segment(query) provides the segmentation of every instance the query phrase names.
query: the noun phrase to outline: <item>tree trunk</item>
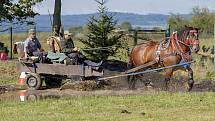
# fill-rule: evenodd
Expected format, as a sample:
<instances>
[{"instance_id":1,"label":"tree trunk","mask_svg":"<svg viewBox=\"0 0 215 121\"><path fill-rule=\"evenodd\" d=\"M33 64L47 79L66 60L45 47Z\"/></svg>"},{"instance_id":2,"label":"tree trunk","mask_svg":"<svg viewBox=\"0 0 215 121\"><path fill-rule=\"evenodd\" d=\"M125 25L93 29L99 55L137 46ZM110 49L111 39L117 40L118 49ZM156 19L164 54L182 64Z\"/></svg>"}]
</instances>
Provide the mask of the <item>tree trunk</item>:
<instances>
[{"instance_id":1,"label":"tree trunk","mask_svg":"<svg viewBox=\"0 0 215 121\"><path fill-rule=\"evenodd\" d=\"M59 33L61 25L61 0L55 0L55 5L53 19L53 25L52 30L55 35L59 35Z\"/></svg>"}]
</instances>

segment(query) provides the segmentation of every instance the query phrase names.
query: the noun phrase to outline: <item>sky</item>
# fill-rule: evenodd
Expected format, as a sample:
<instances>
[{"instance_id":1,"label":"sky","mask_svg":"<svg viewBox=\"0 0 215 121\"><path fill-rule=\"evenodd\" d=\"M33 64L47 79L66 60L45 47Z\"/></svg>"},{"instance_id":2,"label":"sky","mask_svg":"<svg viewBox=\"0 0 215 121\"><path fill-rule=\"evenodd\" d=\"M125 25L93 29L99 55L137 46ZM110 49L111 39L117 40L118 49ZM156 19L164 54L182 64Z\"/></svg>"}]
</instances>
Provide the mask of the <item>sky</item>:
<instances>
[{"instance_id":1,"label":"sky","mask_svg":"<svg viewBox=\"0 0 215 121\"><path fill-rule=\"evenodd\" d=\"M107 0L106 7L110 10L108 11L117 12L123 12L141 14L148 14L152 13L165 14L167 15L171 13L187 14L191 12L193 7L200 6L198 7L204 8L206 7L213 11L215 11L215 0ZM92 13L96 13L97 11L97 3L93 0L62 0L62 15L86 14ZM35 6L34 10L40 14L47 14L49 13L53 14L54 8L54 0L45 0L42 2Z\"/></svg>"}]
</instances>

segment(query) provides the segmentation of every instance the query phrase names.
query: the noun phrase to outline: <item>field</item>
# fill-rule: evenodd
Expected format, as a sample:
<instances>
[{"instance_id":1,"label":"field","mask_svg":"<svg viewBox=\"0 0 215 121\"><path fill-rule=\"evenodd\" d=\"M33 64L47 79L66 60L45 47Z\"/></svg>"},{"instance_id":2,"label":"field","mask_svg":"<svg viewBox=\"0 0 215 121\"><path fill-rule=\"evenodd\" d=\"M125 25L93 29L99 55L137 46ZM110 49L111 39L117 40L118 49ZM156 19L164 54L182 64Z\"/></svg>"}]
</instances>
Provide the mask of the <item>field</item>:
<instances>
[{"instance_id":1,"label":"field","mask_svg":"<svg viewBox=\"0 0 215 121\"><path fill-rule=\"evenodd\" d=\"M33 102L12 102L8 101L0 104L0 113L1 121L11 121L9 120L18 121L40 120L51 121L63 121L67 120L76 121L123 121L127 120L132 121L192 121L215 121L214 111L215 113L215 100L214 93L178 93L156 92L149 93L129 96L80 96L68 98L58 99L50 99Z\"/></svg>"},{"instance_id":2,"label":"field","mask_svg":"<svg viewBox=\"0 0 215 121\"><path fill-rule=\"evenodd\" d=\"M179 89L180 90L170 90L173 92L164 92L153 89L148 91L139 89L131 92L127 89L123 90L113 90L109 93L110 90L104 90L100 92L100 90L84 92L78 92L73 96L74 90L66 90L68 95L65 97L43 99L39 101L27 102L21 102L18 100L11 99L7 100L3 97L8 93L2 94L0 92L0 121L30 121L34 120L57 121L61 120L82 121L80 120L89 121L123 121L127 120L132 121L167 121L171 120L178 121L214 121L215 119L214 112L215 114L215 97L213 92L215 91L215 73L213 72L212 59L206 59L203 64L201 60L201 56L194 54L194 59L197 62L192 65L192 69L194 70L195 90L192 92L188 93ZM16 70L16 60L12 60L8 61L0 61L0 85L16 85L19 75ZM173 86L183 86L186 84L187 72L177 71L174 75L174 79L172 80ZM38 36L44 48L48 49L45 39L51 34L49 33L39 33ZM14 34L14 41L23 41L27 35L22 33L23 34ZM206 45L212 47L212 38L207 39L201 39L201 46ZM9 47L9 35L0 35L0 39ZM115 59L124 61L128 58L124 55L119 57L121 58L112 57L109 59ZM150 76L151 80L158 82L162 80L159 74L156 79ZM81 47L82 45L77 41L75 41L76 45ZM57 91L59 94L66 92L64 91ZM96 93L96 95L88 93ZM177 84L179 82L183 84ZM156 84L160 86L160 83ZM197 90L202 89L204 90Z\"/></svg>"},{"instance_id":3,"label":"field","mask_svg":"<svg viewBox=\"0 0 215 121\"><path fill-rule=\"evenodd\" d=\"M205 80L213 80L214 76L215 78L215 73L213 73L214 66L213 68L212 64L212 60L210 59L206 59L203 61L201 60L202 58L203 57L196 54L193 54L194 60L197 62L194 64L192 64L192 68L194 72L194 79L198 81ZM10 83L14 82L15 83L18 77L18 76L15 70L15 65L16 61L10 61L8 62L0 62L0 67L2 74L2 75L0 78L0 84L6 84L6 80ZM46 40L51 34L52 33L47 33L41 32L43 33L38 33L37 35L42 45L42 46L45 50L49 50L47 43L46 45ZM108 59L113 59L120 60L126 62L127 62L128 59L127 50L120 50L117 55L116 57L111 57ZM213 38L201 38L200 41L201 49L204 44L207 48L208 47L212 48L213 42ZM26 38L27 37L27 33L16 33L18 34L14 34L13 37L14 42L20 41L24 41ZM1 34L0 37L0 42L4 42L7 47L9 48L10 46L10 36L7 34ZM74 37L75 43L75 45L79 47L83 47L83 46L77 38L80 36L78 35ZM181 74L183 76L185 76L188 74L186 72L179 71L175 73L175 77L180 78ZM128 37L124 37L125 41L127 41L131 51L132 45L132 38ZM158 37L154 39L160 38L163 39L162 36L155 35ZM144 37L152 37L152 35L144 35ZM17 58L17 55L13 55L13 58ZM4 66L6 64L9 66ZM142 42L140 39L139 42ZM5 72L9 72L10 73L5 73ZM202 51L202 50L203 49L199 50Z\"/></svg>"}]
</instances>

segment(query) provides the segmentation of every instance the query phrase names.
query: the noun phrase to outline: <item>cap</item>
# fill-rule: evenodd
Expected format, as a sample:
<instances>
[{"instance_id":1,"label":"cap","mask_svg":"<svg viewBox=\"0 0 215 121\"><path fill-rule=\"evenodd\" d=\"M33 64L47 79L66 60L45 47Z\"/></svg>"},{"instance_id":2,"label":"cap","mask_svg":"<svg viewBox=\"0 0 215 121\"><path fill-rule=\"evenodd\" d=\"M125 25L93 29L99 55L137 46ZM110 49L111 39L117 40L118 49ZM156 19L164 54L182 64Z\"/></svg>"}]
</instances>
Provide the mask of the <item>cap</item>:
<instances>
[{"instance_id":1,"label":"cap","mask_svg":"<svg viewBox=\"0 0 215 121\"><path fill-rule=\"evenodd\" d=\"M34 29L30 29L29 28L28 33L36 33L36 30Z\"/></svg>"},{"instance_id":2,"label":"cap","mask_svg":"<svg viewBox=\"0 0 215 121\"><path fill-rule=\"evenodd\" d=\"M73 35L68 31L64 31L64 35Z\"/></svg>"}]
</instances>

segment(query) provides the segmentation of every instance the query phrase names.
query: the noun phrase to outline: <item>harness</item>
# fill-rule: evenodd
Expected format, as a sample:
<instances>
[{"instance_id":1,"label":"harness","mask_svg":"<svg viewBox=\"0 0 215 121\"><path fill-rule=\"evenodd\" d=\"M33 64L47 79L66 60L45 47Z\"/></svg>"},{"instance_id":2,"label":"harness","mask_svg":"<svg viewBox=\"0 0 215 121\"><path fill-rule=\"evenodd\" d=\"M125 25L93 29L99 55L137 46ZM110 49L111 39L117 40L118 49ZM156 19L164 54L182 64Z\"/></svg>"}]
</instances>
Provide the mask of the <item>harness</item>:
<instances>
[{"instance_id":1,"label":"harness","mask_svg":"<svg viewBox=\"0 0 215 121\"><path fill-rule=\"evenodd\" d=\"M188 62L192 60L192 58L190 54L190 51L188 51L184 50L180 44L181 43L183 42L181 41L179 41L178 37L178 33L176 32L174 32L170 38L165 40L165 41L158 44L160 45L157 46L157 50L155 52L155 61L163 66L164 66L163 61L166 58L170 56L173 56L180 55L185 62ZM160 52L165 50L170 46L172 46L173 50L173 52L162 57L161 56L160 54L162 53ZM190 40L186 40L184 44L188 45L188 43L189 42L186 42ZM165 45L164 47L164 44L165 43L168 43L166 44ZM165 42L166 40L168 42Z\"/></svg>"}]
</instances>

